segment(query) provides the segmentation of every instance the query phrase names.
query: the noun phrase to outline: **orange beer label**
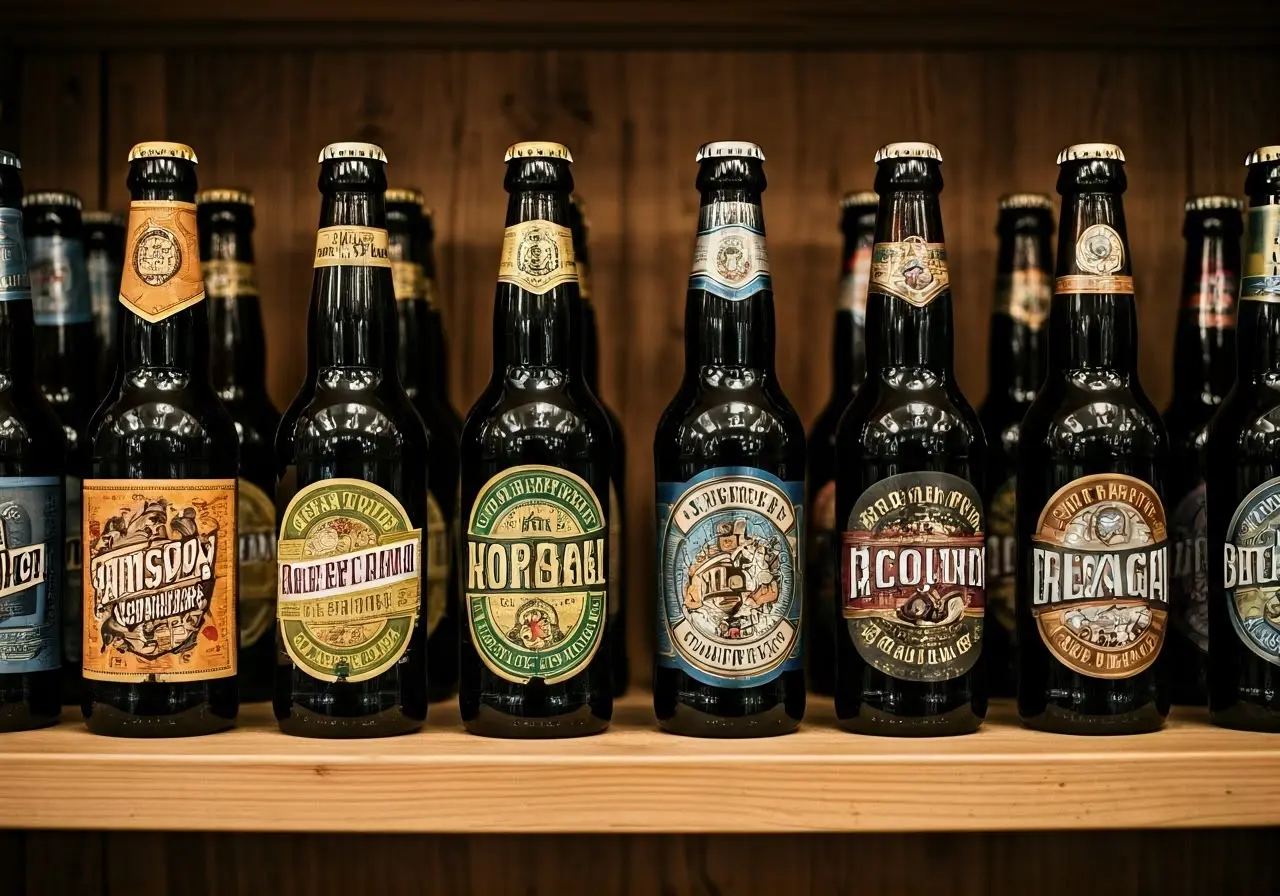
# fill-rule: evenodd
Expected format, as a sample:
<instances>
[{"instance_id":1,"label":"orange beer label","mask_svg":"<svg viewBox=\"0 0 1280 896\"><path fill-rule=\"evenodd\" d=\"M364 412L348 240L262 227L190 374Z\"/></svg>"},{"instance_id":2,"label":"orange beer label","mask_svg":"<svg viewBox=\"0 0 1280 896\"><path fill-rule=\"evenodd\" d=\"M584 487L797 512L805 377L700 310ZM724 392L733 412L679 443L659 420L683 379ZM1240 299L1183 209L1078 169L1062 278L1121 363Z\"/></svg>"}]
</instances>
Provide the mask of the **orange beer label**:
<instances>
[{"instance_id":1,"label":"orange beer label","mask_svg":"<svg viewBox=\"0 0 1280 896\"><path fill-rule=\"evenodd\" d=\"M203 680L232 676L236 671L237 654L235 557L237 548L236 479L199 480L85 480L83 484L83 536L85 544L83 666L85 678L126 682Z\"/></svg>"},{"instance_id":2,"label":"orange beer label","mask_svg":"<svg viewBox=\"0 0 1280 896\"><path fill-rule=\"evenodd\" d=\"M158 322L203 300L205 293L198 248L195 204L181 201L132 201L130 208L125 256L119 295L120 301L134 313L152 323Z\"/></svg>"}]
</instances>

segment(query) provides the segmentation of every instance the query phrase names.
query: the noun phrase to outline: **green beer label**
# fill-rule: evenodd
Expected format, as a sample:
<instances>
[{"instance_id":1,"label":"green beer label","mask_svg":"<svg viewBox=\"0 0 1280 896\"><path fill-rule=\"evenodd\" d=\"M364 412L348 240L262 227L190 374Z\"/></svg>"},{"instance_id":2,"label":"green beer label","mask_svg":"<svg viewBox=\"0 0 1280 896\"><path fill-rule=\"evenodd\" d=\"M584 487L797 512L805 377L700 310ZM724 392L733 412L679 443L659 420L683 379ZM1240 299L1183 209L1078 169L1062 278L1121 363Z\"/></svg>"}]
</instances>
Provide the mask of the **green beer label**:
<instances>
[{"instance_id":1,"label":"green beer label","mask_svg":"<svg viewBox=\"0 0 1280 896\"><path fill-rule=\"evenodd\" d=\"M607 524L601 503L586 481L561 468L527 465L506 469L483 485L471 509L466 538L466 598L471 639L484 664L497 676L521 685L537 678L550 685L582 672L597 652L602 639L607 609Z\"/></svg>"}]
</instances>

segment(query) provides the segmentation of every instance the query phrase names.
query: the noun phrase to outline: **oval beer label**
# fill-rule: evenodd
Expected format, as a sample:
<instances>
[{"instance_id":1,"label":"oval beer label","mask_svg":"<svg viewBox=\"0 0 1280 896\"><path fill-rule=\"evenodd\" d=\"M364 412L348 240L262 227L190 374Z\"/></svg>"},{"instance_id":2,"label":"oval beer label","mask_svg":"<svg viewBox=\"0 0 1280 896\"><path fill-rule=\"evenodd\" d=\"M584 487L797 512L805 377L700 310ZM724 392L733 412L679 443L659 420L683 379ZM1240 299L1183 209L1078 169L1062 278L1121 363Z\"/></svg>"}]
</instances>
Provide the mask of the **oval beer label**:
<instances>
[{"instance_id":1,"label":"oval beer label","mask_svg":"<svg viewBox=\"0 0 1280 896\"><path fill-rule=\"evenodd\" d=\"M259 486L239 478L238 529L239 589L240 597L239 620L242 648L251 646L274 627L276 618L276 511L272 500Z\"/></svg>"},{"instance_id":2,"label":"oval beer label","mask_svg":"<svg viewBox=\"0 0 1280 896\"><path fill-rule=\"evenodd\" d=\"M1238 506L1227 531L1224 546L1224 580L1228 614L1235 632L1248 649L1271 664L1280 665L1280 478L1273 478L1253 489Z\"/></svg>"}]
</instances>

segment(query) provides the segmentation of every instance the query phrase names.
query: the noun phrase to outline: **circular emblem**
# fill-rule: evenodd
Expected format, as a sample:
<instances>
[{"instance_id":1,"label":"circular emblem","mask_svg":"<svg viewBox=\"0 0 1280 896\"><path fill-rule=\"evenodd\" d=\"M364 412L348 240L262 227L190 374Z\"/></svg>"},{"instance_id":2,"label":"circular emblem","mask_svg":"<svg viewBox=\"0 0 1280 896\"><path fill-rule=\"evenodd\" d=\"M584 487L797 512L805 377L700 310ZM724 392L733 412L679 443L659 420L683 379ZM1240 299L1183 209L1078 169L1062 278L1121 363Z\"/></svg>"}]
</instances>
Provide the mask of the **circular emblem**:
<instances>
[{"instance_id":1,"label":"circular emblem","mask_svg":"<svg viewBox=\"0 0 1280 896\"><path fill-rule=\"evenodd\" d=\"M171 279L180 268L182 263L182 252L177 240L172 233L149 222L149 226L135 244L133 262L135 273L146 285L159 286Z\"/></svg>"},{"instance_id":2,"label":"circular emblem","mask_svg":"<svg viewBox=\"0 0 1280 896\"><path fill-rule=\"evenodd\" d=\"M1113 228L1105 224L1095 224L1086 228L1079 236L1076 243L1076 264L1079 269L1089 274L1100 275L1114 274L1122 268L1124 263L1124 249L1122 240Z\"/></svg>"},{"instance_id":3,"label":"circular emblem","mask_svg":"<svg viewBox=\"0 0 1280 896\"><path fill-rule=\"evenodd\" d=\"M1280 477L1267 481L1250 492L1237 508L1229 526L1224 546L1224 579L1228 613L1237 636L1254 654L1272 664L1280 665L1280 514Z\"/></svg>"},{"instance_id":4,"label":"circular emblem","mask_svg":"<svg viewBox=\"0 0 1280 896\"><path fill-rule=\"evenodd\" d=\"M717 271L729 284L736 284L745 280L749 274L752 266L748 247L746 242L741 236L729 235L722 239L716 251L716 263Z\"/></svg>"},{"instance_id":5,"label":"circular emblem","mask_svg":"<svg viewBox=\"0 0 1280 896\"><path fill-rule=\"evenodd\" d=\"M529 276L544 277L552 273L561 266L560 250L556 240L539 225L533 224L524 229L518 246L516 263L518 270Z\"/></svg>"}]
</instances>

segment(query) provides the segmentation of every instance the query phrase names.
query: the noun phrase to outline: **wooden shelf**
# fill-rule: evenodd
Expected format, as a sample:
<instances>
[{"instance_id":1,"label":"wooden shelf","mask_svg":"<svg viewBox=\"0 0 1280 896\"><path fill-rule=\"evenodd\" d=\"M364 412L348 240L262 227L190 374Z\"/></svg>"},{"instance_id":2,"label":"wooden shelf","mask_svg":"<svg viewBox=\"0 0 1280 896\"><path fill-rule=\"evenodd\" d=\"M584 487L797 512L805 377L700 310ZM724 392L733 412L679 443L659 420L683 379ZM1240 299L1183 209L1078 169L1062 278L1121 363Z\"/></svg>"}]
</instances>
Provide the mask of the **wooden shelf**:
<instances>
[{"instance_id":1,"label":"wooden shelf","mask_svg":"<svg viewBox=\"0 0 1280 896\"><path fill-rule=\"evenodd\" d=\"M997 705L981 733L956 739L902 740L851 735L834 728L831 703L814 698L809 719L798 734L766 740L708 741L662 734L654 726L648 694L623 699L609 733L580 740L524 742L485 739L465 734L453 706L433 707L431 723L423 733L400 738L344 742L298 739L279 734L267 706L246 706L236 731L202 738L160 741L119 740L89 735L76 716L49 730L0 735L0 762L5 782L0 824L31 828L129 830L518 833L553 832L687 833L741 831L943 831L1256 826L1280 824L1280 738L1211 728L1200 711L1176 712L1165 732L1110 738L1061 737L1019 727L1009 705Z\"/></svg>"}]
</instances>

